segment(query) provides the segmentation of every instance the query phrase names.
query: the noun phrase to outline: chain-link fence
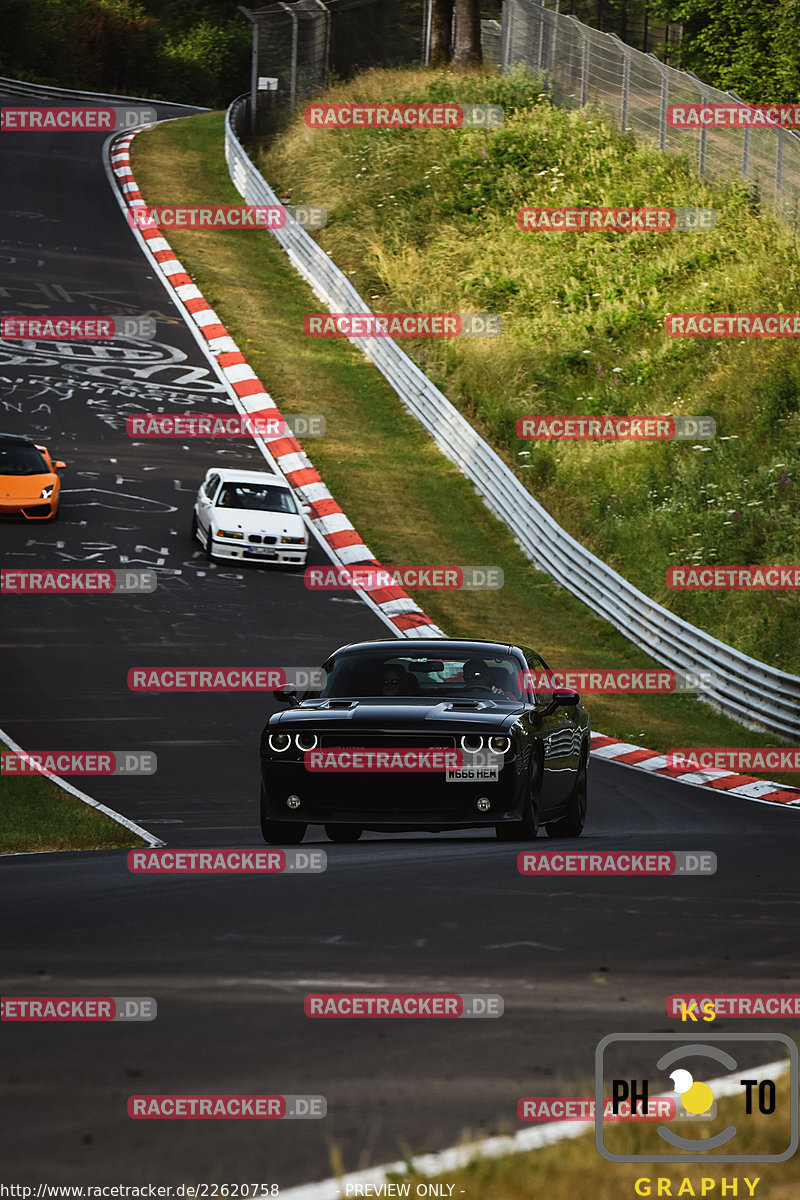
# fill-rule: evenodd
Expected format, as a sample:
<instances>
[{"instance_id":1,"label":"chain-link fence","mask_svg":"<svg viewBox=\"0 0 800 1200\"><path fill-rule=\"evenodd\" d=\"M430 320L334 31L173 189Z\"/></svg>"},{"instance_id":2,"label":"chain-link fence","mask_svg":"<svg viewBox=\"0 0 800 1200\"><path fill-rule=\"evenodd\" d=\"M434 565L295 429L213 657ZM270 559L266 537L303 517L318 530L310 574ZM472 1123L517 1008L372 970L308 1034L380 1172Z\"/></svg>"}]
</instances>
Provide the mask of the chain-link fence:
<instances>
[{"instance_id":1,"label":"chain-link fence","mask_svg":"<svg viewBox=\"0 0 800 1200\"><path fill-rule=\"evenodd\" d=\"M255 105L240 113L241 133L273 133L281 119L309 100L333 77L345 79L372 66L385 67L419 65L427 61L430 53L432 0L293 0L256 9L240 9L253 25L250 98L255 97ZM486 65L501 66L501 25L493 19L481 20L482 54ZM453 17L453 39L456 24Z\"/></svg>"},{"instance_id":2,"label":"chain-link fence","mask_svg":"<svg viewBox=\"0 0 800 1200\"><path fill-rule=\"evenodd\" d=\"M520 62L546 71L558 102L574 107L600 103L622 130L629 130L655 142L664 150L687 154L701 177L714 181L727 181L737 177L746 181L758 202L770 208L797 230L800 226L800 136L786 129L741 129L707 128L686 133L667 125L667 109L670 104L743 103L738 96L706 85L692 74L665 65L651 55L628 47L612 34L601 33L568 16L550 11L534 0L504 0L502 28L501 70Z\"/></svg>"},{"instance_id":3,"label":"chain-link fence","mask_svg":"<svg viewBox=\"0 0 800 1200\"><path fill-rule=\"evenodd\" d=\"M313 97L333 76L345 79L372 66L388 67L415 64L422 62L424 0L294 0L254 9L241 8L253 25L251 96L257 99L246 119L250 133L268 133L276 129L279 119Z\"/></svg>"}]
</instances>

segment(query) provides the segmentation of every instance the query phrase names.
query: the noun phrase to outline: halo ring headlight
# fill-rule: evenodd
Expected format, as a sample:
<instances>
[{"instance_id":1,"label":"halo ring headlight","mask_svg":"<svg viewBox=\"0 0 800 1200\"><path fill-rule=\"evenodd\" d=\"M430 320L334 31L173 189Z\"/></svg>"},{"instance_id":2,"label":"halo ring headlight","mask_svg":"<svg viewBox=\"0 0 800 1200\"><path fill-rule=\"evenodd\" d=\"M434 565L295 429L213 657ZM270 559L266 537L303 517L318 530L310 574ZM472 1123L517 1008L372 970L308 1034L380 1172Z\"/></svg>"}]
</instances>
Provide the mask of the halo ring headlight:
<instances>
[{"instance_id":1,"label":"halo ring headlight","mask_svg":"<svg viewBox=\"0 0 800 1200\"><path fill-rule=\"evenodd\" d=\"M493 736L488 739L488 746L489 750L496 754L506 754L510 749L512 744L510 737L504 735L500 736Z\"/></svg>"},{"instance_id":2,"label":"halo ring headlight","mask_svg":"<svg viewBox=\"0 0 800 1200\"><path fill-rule=\"evenodd\" d=\"M288 734L281 732L268 734L268 743L271 750L276 753L284 753L290 748L292 740Z\"/></svg>"},{"instance_id":3,"label":"halo ring headlight","mask_svg":"<svg viewBox=\"0 0 800 1200\"><path fill-rule=\"evenodd\" d=\"M317 735L312 732L302 732L294 734L294 741L297 749L303 752L311 751L317 747L319 740Z\"/></svg>"},{"instance_id":4,"label":"halo ring headlight","mask_svg":"<svg viewBox=\"0 0 800 1200\"><path fill-rule=\"evenodd\" d=\"M484 747L484 740L483 736L474 734L464 734L460 740L460 744L463 751L471 754L480 752Z\"/></svg>"}]
</instances>

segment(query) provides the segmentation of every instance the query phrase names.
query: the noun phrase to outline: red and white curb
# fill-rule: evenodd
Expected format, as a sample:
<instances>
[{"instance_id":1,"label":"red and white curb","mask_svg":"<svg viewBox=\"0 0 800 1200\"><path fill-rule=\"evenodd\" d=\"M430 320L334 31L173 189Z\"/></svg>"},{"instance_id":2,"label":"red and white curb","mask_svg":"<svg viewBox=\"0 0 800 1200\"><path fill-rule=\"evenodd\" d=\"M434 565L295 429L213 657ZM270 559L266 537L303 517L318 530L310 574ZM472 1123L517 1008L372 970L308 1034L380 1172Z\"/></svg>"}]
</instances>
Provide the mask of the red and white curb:
<instances>
[{"instance_id":1,"label":"red and white curb","mask_svg":"<svg viewBox=\"0 0 800 1200\"><path fill-rule=\"evenodd\" d=\"M69 783L59 776L42 768L38 773L47 778L64 791L90 807L102 813L140 838L149 846L154 848L163 847L166 843L122 815L95 800ZM0 742L15 754L25 754L24 750L0 728ZM2 854L3 859L30 853L53 853L59 851L24 851L17 854Z\"/></svg>"},{"instance_id":2,"label":"red and white curb","mask_svg":"<svg viewBox=\"0 0 800 1200\"><path fill-rule=\"evenodd\" d=\"M228 387L237 410L242 414L283 419L277 406L225 327L175 255L160 228L136 229L178 305L202 337L198 342L216 362ZM253 439L273 467L286 478L302 502L310 506L309 522L316 531L333 561L343 566L380 566L328 489L298 441L294 437L266 436ZM358 590L358 594L366 597L398 636L409 638L444 637L444 633L401 587L382 587ZM128 208L147 207L133 175L129 150L135 131L113 141L110 156L111 169Z\"/></svg>"},{"instance_id":3,"label":"red and white curb","mask_svg":"<svg viewBox=\"0 0 800 1200\"><path fill-rule=\"evenodd\" d=\"M593 757L606 759L625 766L668 777L684 784L698 786L767 803L800 807L800 789L770 781L721 769L711 768L688 772L678 767L668 767L666 756L599 733L591 733L591 753Z\"/></svg>"}]
</instances>

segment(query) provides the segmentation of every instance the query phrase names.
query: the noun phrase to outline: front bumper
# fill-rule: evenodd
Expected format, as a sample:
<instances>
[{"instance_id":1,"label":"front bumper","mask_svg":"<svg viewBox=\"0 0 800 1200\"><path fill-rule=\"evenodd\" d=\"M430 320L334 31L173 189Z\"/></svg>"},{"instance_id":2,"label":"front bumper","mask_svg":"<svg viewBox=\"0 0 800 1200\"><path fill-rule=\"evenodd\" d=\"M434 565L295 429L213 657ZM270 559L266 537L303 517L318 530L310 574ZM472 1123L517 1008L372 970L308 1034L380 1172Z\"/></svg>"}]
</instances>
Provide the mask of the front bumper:
<instances>
[{"instance_id":1,"label":"front bumper","mask_svg":"<svg viewBox=\"0 0 800 1200\"><path fill-rule=\"evenodd\" d=\"M212 553L215 558L220 560L242 562L289 564L302 565L306 563L308 545L282 546L278 544L266 546L250 546L245 542L232 539L212 537L211 542Z\"/></svg>"},{"instance_id":2,"label":"front bumper","mask_svg":"<svg viewBox=\"0 0 800 1200\"><path fill-rule=\"evenodd\" d=\"M508 760L498 772L498 779L475 782L447 782L444 773L420 772L368 772L328 773L307 771L303 763L262 757L262 778L266 817L271 820L319 824L354 824L367 829L390 831L451 829L493 826L521 820L527 798L527 774L518 768L518 759ZM489 799L491 807L486 812L476 808L479 797ZM289 809L286 802L290 795L299 796L299 808Z\"/></svg>"},{"instance_id":3,"label":"front bumper","mask_svg":"<svg viewBox=\"0 0 800 1200\"><path fill-rule=\"evenodd\" d=\"M8 501L0 503L0 518L11 519L23 518L27 520L48 520L58 511L59 497L44 500L40 498L17 500L12 503Z\"/></svg>"}]
</instances>

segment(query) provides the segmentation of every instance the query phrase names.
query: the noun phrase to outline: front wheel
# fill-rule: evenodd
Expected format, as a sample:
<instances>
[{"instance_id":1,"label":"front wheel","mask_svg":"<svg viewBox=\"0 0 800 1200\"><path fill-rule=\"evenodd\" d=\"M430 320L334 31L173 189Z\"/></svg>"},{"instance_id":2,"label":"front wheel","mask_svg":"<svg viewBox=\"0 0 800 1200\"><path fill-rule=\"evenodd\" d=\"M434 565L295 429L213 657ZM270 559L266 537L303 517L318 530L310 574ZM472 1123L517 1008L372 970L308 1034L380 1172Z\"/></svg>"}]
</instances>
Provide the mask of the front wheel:
<instances>
[{"instance_id":1,"label":"front wheel","mask_svg":"<svg viewBox=\"0 0 800 1200\"><path fill-rule=\"evenodd\" d=\"M341 843L353 843L359 840L364 830L360 826L344 824L346 825L325 825L325 832L327 836L332 842Z\"/></svg>"},{"instance_id":2,"label":"front wheel","mask_svg":"<svg viewBox=\"0 0 800 1200\"><path fill-rule=\"evenodd\" d=\"M588 788L588 752L582 753L574 788L569 798L565 815L547 828L548 836L555 837L575 838L581 836L586 820Z\"/></svg>"},{"instance_id":3,"label":"front wheel","mask_svg":"<svg viewBox=\"0 0 800 1200\"><path fill-rule=\"evenodd\" d=\"M266 796L262 785L260 801L260 822L263 839L269 844L286 845L298 845L303 841L307 828L307 823L278 821L268 817Z\"/></svg>"},{"instance_id":4,"label":"front wheel","mask_svg":"<svg viewBox=\"0 0 800 1200\"><path fill-rule=\"evenodd\" d=\"M538 760L534 759L530 771L529 785L522 820L495 826L495 831L497 839L504 842L516 842L533 840L538 836L539 814L540 771Z\"/></svg>"}]
</instances>

